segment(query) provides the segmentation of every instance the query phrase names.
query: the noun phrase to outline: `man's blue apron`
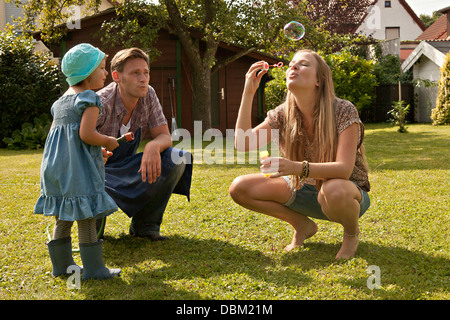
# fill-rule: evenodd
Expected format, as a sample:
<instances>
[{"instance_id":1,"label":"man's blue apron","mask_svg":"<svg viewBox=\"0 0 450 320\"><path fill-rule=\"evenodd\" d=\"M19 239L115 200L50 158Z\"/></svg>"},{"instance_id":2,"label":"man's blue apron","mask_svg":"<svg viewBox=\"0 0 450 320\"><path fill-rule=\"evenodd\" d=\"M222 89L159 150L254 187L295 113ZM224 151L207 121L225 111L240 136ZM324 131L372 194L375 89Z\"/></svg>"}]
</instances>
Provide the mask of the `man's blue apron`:
<instances>
[{"instance_id":1,"label":"man's blue apron","mask_svg":"<svg viewBox=\"0 0 450 320\"><path fill-rule=\"evenodd\" d=\"M161 153L161 174L154 183L143 182L141 173L138 172L141 165L142 153L135 154L140 144L141 131L140 127L135 134L135 139L130 142L123 142L113 151L113 155L108 160L105 166L105 188L107 192L115 201L125 214L131 217L141 210L148 202L164 183L167 177L176 164L176 160L185 159L186 165L183 175L176 186L173 192L185 196L190 200L190 190L192 174L192 168L193 158L191 153L178 149L170 147Z\"/></svg>"}]
</instances>

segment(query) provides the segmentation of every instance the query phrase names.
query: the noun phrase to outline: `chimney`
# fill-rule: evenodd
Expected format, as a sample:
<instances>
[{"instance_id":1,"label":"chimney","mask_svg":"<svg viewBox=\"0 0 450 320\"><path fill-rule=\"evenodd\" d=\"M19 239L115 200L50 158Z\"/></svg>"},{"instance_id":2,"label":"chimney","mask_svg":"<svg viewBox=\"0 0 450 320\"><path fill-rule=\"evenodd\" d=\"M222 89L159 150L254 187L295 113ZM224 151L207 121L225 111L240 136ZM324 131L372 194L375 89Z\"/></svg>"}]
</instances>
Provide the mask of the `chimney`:
<instances>
[{"instance_id":1,"label":"chimney","mask_svg":"<svg viewBox=\"0 0 450 320\"><path fill-rule=\"evenodd\" d=\"M450 7L446 7L438 11L445 15L446 15L447 19L446 32L447 30L447 39L450 39Z\"/></svg>"},{"instance_id":2,"label":"chimney","mask_svg":"<svg viewBox=\"0 0 450 320\"><path fill-rule=\"evenodd\" d=\"M450 37L450 9L448 9L445 14L447 15L447 39L449 39Z\"/></svg>"}]
</instances>

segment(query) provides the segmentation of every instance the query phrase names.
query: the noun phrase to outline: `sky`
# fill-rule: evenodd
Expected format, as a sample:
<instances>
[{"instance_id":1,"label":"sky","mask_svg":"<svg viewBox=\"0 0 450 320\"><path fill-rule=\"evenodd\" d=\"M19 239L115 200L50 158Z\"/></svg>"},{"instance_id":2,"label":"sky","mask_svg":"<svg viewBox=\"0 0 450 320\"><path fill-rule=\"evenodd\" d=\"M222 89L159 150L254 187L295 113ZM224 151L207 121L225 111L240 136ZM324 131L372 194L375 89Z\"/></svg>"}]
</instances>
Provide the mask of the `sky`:
<instances>
[{"instance_id":1,"label":"sky","mask_svg":"<svg viewBox=\"0 0 450 320\"><path fill-rule=\"evenodd\" d=\"M406 0L406 1L416 14L418 16L421 14L426 14L431 16L433 12L450 6L450 4L449 0Z\"/></svg>"}]
</instances>

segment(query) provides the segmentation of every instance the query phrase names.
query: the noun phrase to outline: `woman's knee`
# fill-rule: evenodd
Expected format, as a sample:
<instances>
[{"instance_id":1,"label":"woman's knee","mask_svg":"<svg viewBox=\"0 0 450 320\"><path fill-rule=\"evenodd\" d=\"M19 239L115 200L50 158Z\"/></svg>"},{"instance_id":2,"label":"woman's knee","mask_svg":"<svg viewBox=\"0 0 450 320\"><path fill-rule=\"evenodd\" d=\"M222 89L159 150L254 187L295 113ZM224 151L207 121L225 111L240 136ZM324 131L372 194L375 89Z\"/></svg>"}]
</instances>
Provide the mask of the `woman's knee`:
<instances>
[{"instance_id":1,"label":"woman's knee","mask_svg":"<svg viewBox=\"0 0 450 320\"><path fill-rule=\"evenodd\" d=\"M336 179L332 179L324 182L319 193L318 200L322 207L326 206L330 207L339 208L346 207L350 203L356 199L357 195L357 189L355 185L351 182L347 180Z\"/></svg>"},{"instance_id":2,"label":"woman's knee","mask_svg":"<svg viewBox=\"0 0 450 320\"><path fill-rule=\"evenodd\" d=\"M286 181L282 178L267 178L260 174L247 174L249 175L240 176L235 179L230 186L229 191L231 196L236 203L244 205L253 201L251 200L272 201L282 203L286 202L291 196L291 191Z\"/></svg>"},{"instance_id":3,"label":"woman's knee","mask_svg":"<svg viewBox=\"0 0 450 320\"><path fill-rule=\"evenodd\" d=\"M256 174L248 174L235 178L229 188L229 192L233 200L239 204L244 204L253 199L260 199L265 197L261 194L265 189L267 181L261 180L262 175Z\"/></svg>"},{"instance_id":4,"label":"woman's knee","mask_svg":"<svg viewBox=\"0 0 450 320\"><path fill-rule=\"evenodd\" d=\"M229 188L229 191L230 195L235 202L240 203L241 199L245 199L247 191L249 190L247 186L248 184L248 178L245 176L240 176L236 178L235 178L231 184Z\"/></svg>"}]
</instances>

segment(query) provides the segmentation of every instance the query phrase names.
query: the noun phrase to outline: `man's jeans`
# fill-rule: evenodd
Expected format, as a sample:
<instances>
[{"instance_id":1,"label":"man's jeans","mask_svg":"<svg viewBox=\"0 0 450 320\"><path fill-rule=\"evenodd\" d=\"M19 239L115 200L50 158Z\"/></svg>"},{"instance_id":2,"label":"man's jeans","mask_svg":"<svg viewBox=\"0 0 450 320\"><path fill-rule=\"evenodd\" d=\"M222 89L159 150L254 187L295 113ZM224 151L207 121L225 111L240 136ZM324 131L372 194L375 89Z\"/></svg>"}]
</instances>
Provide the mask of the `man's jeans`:
<instances>
[{"instance_id":1,"label":"man's jeans","mask_svg":"<svg viewBox=\"0 0 450 320\"><path fill-rule=\"evenodd\" d=\"M193 157L191 153L171 147L161 153L161 174L154 183L143 182L139 170L143 153L136 154L140 137L140 128L135 132L135 140L131 142L121 143L105 166L105 189L125 214L132 218L130 233L143 236L159 234L160 227L165 209L172 193L184 195L189 199L192 174ZM101 229L101 221L99 221L97 230ZM100 230L99 234L103 234Z\"/></svg>"},{"instance_id":2,"label":"man's jeans","mask_svg":"<svg viewBox=\"0 0 450 320\"><path fill-rule=\"evenodd\" d=\"M178 183L184 172L186 164L182 163L175 166L167 177L164 183L146 206L132 217L132 219L129 230L131 234L138 236L157 235L159 234L164 212L175 187Z\"/></svg>"}]
</instances>

